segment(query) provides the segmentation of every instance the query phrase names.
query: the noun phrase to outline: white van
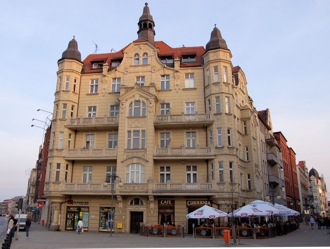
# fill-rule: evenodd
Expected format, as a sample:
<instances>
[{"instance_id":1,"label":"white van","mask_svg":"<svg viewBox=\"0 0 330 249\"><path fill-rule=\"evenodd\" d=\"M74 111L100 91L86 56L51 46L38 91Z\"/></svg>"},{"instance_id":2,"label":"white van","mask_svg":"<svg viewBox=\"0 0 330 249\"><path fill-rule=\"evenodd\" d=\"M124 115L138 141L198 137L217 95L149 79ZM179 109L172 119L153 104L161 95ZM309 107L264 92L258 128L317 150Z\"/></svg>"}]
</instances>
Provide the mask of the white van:
<instances>
[{"instance_id":1,"label":"white van","mask_svg":"<svg viewBox=\"0 0 330 249\"><path fill-rule=\"evenodd\" d=\"M26 224L25 224L27 216L27 214L20 214L19 230L25 230ZM16 214L15 217L15 219L19 220L18 219L18 214Z\"/></svg>"}]
</instances>

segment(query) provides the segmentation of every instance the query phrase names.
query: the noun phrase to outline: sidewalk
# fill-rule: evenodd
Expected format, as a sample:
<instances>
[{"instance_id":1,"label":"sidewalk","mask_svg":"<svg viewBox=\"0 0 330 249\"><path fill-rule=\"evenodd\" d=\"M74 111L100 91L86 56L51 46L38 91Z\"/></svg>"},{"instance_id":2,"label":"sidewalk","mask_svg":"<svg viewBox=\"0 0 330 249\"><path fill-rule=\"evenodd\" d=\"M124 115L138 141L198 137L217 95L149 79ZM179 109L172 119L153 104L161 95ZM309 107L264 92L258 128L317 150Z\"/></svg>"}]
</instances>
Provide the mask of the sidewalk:
<instances>
[{"instance_id":1,"label":"sidewalk","mask_svg":"<svg viewBox=\"0 0 330 249\"><path fill-rule=\"evenodd\" d=\"M85 232L81 234L69 231L51 231L37 223L32 223L30 230L30 239L25 239L25 231L19 231L18 241L14 237L11 248L14 249L37 249L92 248L162 248L185 247L235 247L300 247L330 246L330 235L326 234L326 230L311 229L303 224L301 224L301 228L286 235L276 237L267 239L237 239L237 244L233 246L233 239L229 246L225 244L223 239L201 238L194 238L190 235L185 236L185 238L144 237L137 234L114 234L111 238L109 233L89 232Z\"/></svg>"}]
</instances>

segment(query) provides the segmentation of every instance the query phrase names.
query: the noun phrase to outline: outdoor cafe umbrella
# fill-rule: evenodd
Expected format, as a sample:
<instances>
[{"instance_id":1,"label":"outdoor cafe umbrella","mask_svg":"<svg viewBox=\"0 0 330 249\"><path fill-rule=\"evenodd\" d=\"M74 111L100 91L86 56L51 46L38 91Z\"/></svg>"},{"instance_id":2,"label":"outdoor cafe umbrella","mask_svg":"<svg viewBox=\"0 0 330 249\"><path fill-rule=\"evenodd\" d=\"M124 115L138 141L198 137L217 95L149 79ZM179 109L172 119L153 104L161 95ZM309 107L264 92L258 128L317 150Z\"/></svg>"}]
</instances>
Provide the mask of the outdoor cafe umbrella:
<instances>
[{"instance_id":1,"label":"outdoor cafe umbrella","mask_svg":"<svg viewBox=\"0 0 330 249\"><path fill-rule=\"evenodd\" d=\"M188 214L186 216L187 219L193 218L194 219L198 219L202 218L207 219L214 219L220 217L226 217L227 215L227 213L218 209L205 205Z\"/></svg>"},{"instance_id":2,"label":"outdoor cafe umbrella","mask_svg":"<svg viewBox=\"0 0 330 249\"><path fill-rule=\"evenodd\" d=\"M258 216L268 216L270 215L269 212L261 210L262 209L256 208L258 207L254 204L248 204L240 208L233 211L233 215L231 212L228 216L233 217L231 216L237 217L241 217Z\"/></svg>"},{"instance_id":3,"label":"outdoor cafe umbrella","mask_svg":"<svg viewBox=\"0 0 330 249\"><path fill-rule=\"evenodd\" d=\"M299 212L289 208L283 205L275 203L274 206L276 208L280 210L281 210L285 211L287 216L296 216L301 214Z\"/></svg>"},{"instance_id":4,"label":"outdoor cafe umbrella","mask_svg":"<svg viewBox=\"0 0 330 249\"><path fill-rule=\"evenodd\" d=\"M288 210L286 210L279 208L276 207L272 204L268 202L260 200L256 200L250 203L256 206L256 208L260 209L260 210L268 212L269 215L288 215Z\"/></svg>"}]
</instances>

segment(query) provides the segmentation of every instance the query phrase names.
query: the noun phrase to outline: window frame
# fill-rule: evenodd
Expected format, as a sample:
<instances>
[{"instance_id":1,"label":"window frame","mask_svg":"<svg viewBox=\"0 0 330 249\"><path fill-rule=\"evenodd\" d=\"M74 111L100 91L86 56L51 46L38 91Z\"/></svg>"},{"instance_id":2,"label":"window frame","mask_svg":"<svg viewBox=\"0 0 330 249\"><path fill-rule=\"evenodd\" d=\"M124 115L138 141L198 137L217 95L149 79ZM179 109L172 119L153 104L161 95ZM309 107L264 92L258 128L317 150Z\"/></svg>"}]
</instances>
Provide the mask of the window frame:
<instances>
[{"instance_id":1,"label":"window frame","mask_svg":"<svg viewBox=\"0 0 330 249\"><path fill-rule=\"evenodd\" d=\"M134 129L136 130L127 130L127 149L145 149L146 147L146 131L144 130L138 130Z\"/></svg>"},{"instance_id":2,"label":"window frame","mask_svg":"<svg viewBox=\"0 0 330 249\"><path fill-rule=\"evenodd\" d=\"M160 115L167 115L169 114L171 109L170 107L170 103L161 103L160 106Z\"/></svg>"},{"instance_id":3,"label":"window frame","mask_svg":"<svg viewBox=\"0 0 330 249\"><path fill-rule=\"evenodd\" d=\"M191 115L195 115L196 113L196 103L194 102L185 102L185 110L186 114Z\"/></svg>"},{"instance_id":4,"label":"window frame","mask_svg":"<svg viewBox=\"0 0 330 249\"><path fill-rule=\"evenodd\" d=\"M64 89L65 91L69 91L70 87L70 76L66 76L65 79L65 85Z\"/></svg>"},{"instance_id":5,"label":"window frame","mask_svg":"<svg viewBox=\"0 0 330 249\"><path fill-rule=\"evenodd\" d=\"M168 183L166 182L171 181L171 167L169 166L160 166L159 173L160 171L160 175L159 182L162 183Z\"/></svg>"},{"instance_id":6,"label":"window frame","mask_svg":"<svg viewBox=\"0 0 330 249\"><path fill-rule=\"evenodd\" d=\"M134 60L133 64L135 65L139 65L140 63L140 56L137 52L134 56Z\"/></svg>"},{"instance_id":7,"label":"window frame","mask_svg":"<svg viewBox=\"0 0 330 249\"><path fill-rule=\"evenodd\" d=\"M112 78L112 92L120 92L121 78L119 77L115 77L117 78Z\"/></svg>"},{"instance_id":8,"label":"window frame","mask_svg":"<svg viewBox=\"0 0 330 249\"><path fill-rule=\"evenodd\" d=\"M195 88L194 73L186 73L185 76L185 88Z\"/></svg>"},{"instance_id":9,"label":"window frame","mask_svg":"<svg viewBox=\"0 0 330 249\"><path fill-rule=\"evenodd\" d=\"M220 96L216 96L215 99L215 113L220 114L221 112L221 107Z\"/></svg>"},{"instance_id":10,"label":"window frame","mask_svg":"<svg viewBox=\"0 0 330 249\"><path fill-rule=\"evenodd\" d=\"M115 117L119 116L119 112L120 108L119 105L110 105L110 117Z\"/></svg>"},{"instance_id":11,"label":"window frame","mask_svg":"<svg viewBox=\"0 0 330 249\"><path fill-rule=\"evenodd\" d=\"M171 136L170 132L160 132L159 139L160 137L160 148L168 148L170 144L171 140Z\"/></svg>"},{"instance_id":12,"label":"window frame","mask_svg":"<svg viewBox=\"0 0 330 249\"><path fill-rule=\"evenodd\" d=\"M145 76L136 76L136 82L140 87L145 86Z\"/></svg>"},{"instance_id":13,"label":"window frame","mask_svg":"<svg viewBox=\"0 0 330 249\"><path fill-rule=\"evenodd\" d=\"M189 183L197 183L198 179L198 170L197 165L187 165L186 168L186 182Z\"/></svg>"},{"instance_id":14,"label":"window frame","mask_svg":"<svg viewBox=\"0 0 330 249\"><path fill-rule=\"evenodd\" d=\"M231 128L227 128L227 136L228 140L227 140L229 148L230 147L234 146L233 145L232 134L232 129Z\"/></svg>"},{"instance_id":15,"label":"window frame","mask_svg":"<svg viewBox=\"0 0 330 249\"><path fill-rule=\"evenodd\" d=\"M218 66L214 66L213 68L213 72L214 82L219 82L219 71Z\"/></svg>"},{"instance_id":16,"label":"window frame","mask_svg":"<svg viewBox=\"0 0 330 249\"><path fill-rule=\"evenodd\" d=\"M137 163L133 163L127 166L126 167L126 180L125 178L126 183L144 183L144 171L145 173L144 166L142 165ZM136 180L137 180L137 182L133 181ZM132 168L134 165L134 169ZM133 177L132 175L133 172Z\"/></svg>"},{"instance_id":17,"label":"window frame","mask_svg":"<svg viewBox=\"0 0 330 249\"><path fill-rule=\"evenodd\" d=\"M143 53L142 58L142 65L148 65L148 53L144 52L146 53Z\"/></svg>"},{"instance_id":18,"label":"window frame","mask_svg":"<svg viewBox=\"0 0 330 249\"><path fill-rule=\"evenodd\" d=\"M195 131L186 131L185 136L186 134L186 148L196 148L197 144L197 132Z\"/></svg>"},{"instance_id":19,"label":"window frame","mask_svg":"<svg viewBox=\"0 0 330 249\"><path fill-rule=\"evenodd\" d=\"M82 182L85 183L90 183L92 182L93 174L93 166L83 166L83 171Z\"/></svg>"},{"instance_id":20,"label":"window frame","mask_svg":"<svg viewBox=\"0 0 330 249\"><path fill-rule=\"evenodd\" d=\"M90 90L89 88L90 92L88 93L93 94L98 93L98 79L91 79L90 82Z\"/></svg>"},{"instance_id":21,"label":"window frame","mask_svg":"<svg viewBox=\"0 0 330 249\"><path fill-rule=\"evenodd\" d=\"M217 147L222 147L223 145L222 130L222 128L217 128Z\"/></svg>"},{"instance_id":22,"label":"window frame","mask_svg":"<svg viewBox=\"0 0 330 249\"><path fill-rule=\"evenodd\" d=\"M115 149L118 145L118 133L109 133L108 136L108 148L110 148Z\"/></svg>"},{"instance_id":23,"label":"window frame","mask_svg":"<svg viewBox=\"0 0 330 249\"><path fill-rule=\"evenodd\" d=\"M87 109L87 117L90 118L96 117L97 111L97 106L88 106Z\"/></svg>"},{"instance_id":24,"label":"window frame","mask_svg":"<svg viewBox=\"0 0 330 249\"><path fill-rule=\"evenodd\" d=\"M129 117L145 117L147 113L146 110L146 102L142 100L135 100L131 102L129 106ZM142 103L139 105L137 105L137 103ZM138 114L140 115L135 115Z\"/></svg>"},{"instance_id":25,"label":"window frame","mask_svg":"<svg viewBox=\"0 0 330 249\"><path fill-rule=\"evenodd\" d=\"M95 140L95 134L85 134L85 147L83 148L88 149L90 149L94 148Z\"/></svg>"},{"instance_id":26,"label":"window frame","mask_svg":"<svg viewBox=\"0 0 330 249\"><path fill-rule=\"evenodd\" d=\"M224 163L223 161L219 161L218 163L219 171L219 182L223 183L224 181Z\"/></svg>"},{"instance_id":27,"label":"window frame","mask_svg":"<svg viewBox=\"0 0 330 249\"><path fill-rule=\"evenodd\" d=\"M160 89L163 90L170 90L170 75L161 75L160 85Z\"/></svg>"},{"instance_id":28,"label":"window frame","mask_svg":"<svg viewBox=\"0 0 330 249\"><path fill-rule=\"evenodd\" d=\"M58 145L58 149L63 149L64 143L64 132L59 132Z\"/></svg>"}]
</instances>

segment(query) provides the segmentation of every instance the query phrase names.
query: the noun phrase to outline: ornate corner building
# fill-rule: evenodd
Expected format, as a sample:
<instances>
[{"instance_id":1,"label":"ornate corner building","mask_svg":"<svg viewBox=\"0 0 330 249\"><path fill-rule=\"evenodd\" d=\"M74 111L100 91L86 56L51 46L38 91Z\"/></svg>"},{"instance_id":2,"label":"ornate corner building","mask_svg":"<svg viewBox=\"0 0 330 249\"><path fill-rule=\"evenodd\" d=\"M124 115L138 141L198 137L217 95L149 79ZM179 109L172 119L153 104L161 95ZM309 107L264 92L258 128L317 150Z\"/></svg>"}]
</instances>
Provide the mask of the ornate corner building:
<instances>
[{"instance_id":1,"label":"ornate corner building","mask_svg":"<svg viewBox=\"0 0 330 249\"><path fill-rule=\"evenodd\" d=\"M185 225L189 234L197 220L186 220L186 214L207 203L224 211L229 212L253 200L263 198L263 184L260 153L260 134L258 114L247 91L247 80L242 69L231 62L232 54L216 26L211 33L210 41L205 46L183 47L174 48L162 41L155 41L155 23L146 3L138 23L138 38L117 52L89 55L82 61L77 42L74 37L58 61L57 79L44 191L50 204L49 218L52 229L75 230L78 219L82 217L85 230L98 231L109 231L109 220L114 219L114 232L138 232L140 222L152 224L162 224L168 222ZM108 177L110 184L103 184Z\"/></svg>"}]
</instances>

